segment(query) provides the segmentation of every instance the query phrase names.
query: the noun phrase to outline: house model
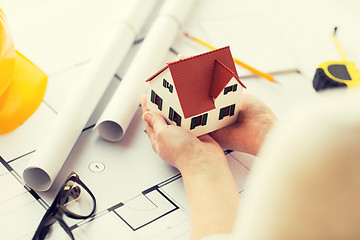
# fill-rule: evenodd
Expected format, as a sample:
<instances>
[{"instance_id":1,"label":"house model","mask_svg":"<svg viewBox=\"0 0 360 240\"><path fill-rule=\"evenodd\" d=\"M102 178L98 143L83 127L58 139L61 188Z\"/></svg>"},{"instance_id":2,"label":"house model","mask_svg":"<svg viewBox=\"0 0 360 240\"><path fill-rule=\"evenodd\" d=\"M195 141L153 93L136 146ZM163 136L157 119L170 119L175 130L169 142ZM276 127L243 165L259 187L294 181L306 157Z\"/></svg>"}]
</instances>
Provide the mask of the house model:
<instances>
[{"instance_id":1,"label":"house model","mask_svg":"<svg viewBox=\"0 0 360 240\"><path fill-rule=\"evenodd\" d=\"M148 92L148 101L147 105L149 110L160 113L170 124L175 124L184 128L196 136L202 135L232 124L237 121L242 90L246 87L239 79L229 47L226 47L169 63L146 81L149 85Z\"/></svg>"}]
</instances>

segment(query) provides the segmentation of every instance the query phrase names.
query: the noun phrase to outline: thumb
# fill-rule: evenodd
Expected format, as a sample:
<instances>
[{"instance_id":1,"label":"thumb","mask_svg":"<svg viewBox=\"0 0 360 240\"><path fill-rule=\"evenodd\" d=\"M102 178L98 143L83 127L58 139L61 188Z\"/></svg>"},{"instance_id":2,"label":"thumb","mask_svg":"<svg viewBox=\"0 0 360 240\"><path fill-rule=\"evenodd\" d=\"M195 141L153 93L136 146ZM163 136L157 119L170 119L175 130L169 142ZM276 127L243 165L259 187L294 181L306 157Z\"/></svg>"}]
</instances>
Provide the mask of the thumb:
<instances>
[{"instance_id":1,"label":"thumb","mask_svg":"<svg viewBox=\"0 0 360 240\"><path fill-rule=\"evenodd\" d=\"M155 133L159 131L167 126L167 124L164 118L159 114L148 111L144 113L142 117L144 121L150 125L153 129Z\"/></svg>"},{"instance_id":2,"label":"thumb","mask_svg":"<svg viewBox=\"0 0 360 240\"><path fill-rule=\"evenodd\" d=\"M204 134L206 135L199 136L198 138L201 142L206 143L214 144L218 145L218 143L208 134Z\"/></svg>"}]
</instances>

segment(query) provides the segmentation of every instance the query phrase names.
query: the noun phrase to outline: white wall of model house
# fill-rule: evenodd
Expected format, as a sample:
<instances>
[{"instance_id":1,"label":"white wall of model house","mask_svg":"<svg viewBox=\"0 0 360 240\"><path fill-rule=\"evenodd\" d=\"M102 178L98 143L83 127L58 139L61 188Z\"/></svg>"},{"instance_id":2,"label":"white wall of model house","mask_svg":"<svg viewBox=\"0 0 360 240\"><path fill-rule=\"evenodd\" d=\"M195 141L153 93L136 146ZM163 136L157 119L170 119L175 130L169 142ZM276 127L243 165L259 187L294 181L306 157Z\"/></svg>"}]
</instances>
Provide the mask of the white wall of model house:
<instances>
[{"instance_id":1,"label":"white wall of model house","mask_svg":"<svg viewBox=\"0 0 360 240\"><path fill-rule=\"evenodd\" d=\"M228 83L225 88L231 86L237 85L236 91L230 91L226 94L224 94L224 89L215 100L215 109L208 111L206 125L197 125L194 129L190 129L192 118L203 115L204 113L185 119L183 113L169 68L166 69L149 82L148 93L148 100L147 105L149 110L161 114L167 121L170 124L177 125L174 121L169 120L169 115L170 107L178 114L181 116L181 127L182 127L194 135L199 136L227 126L237 121L241 97L243 88L237 80L233 77ZM160 111L157 105L151 102L151 92L154 91L162 100L162 107ZM163 78L172 86L172 93L169 88L163 86ZM225 111L225 116L219 120L220 112L221 108L228 108ZM230 110L231 110L234 115L230 116ZM194 103L196 105L201 103Z\"/></svg>"},{"instance_id":2,"label":"white wall of model house","mask_svg":"<svg viewBox=\"0 0 360 240\"><path fill-rule=\"evenodd\" d=\"M148 98L147 105L149 110L155 112L159 113L166 119L169 124L176 124L168 119L170 107L182 117L181 126L186 128L183 122L184 119L182 111L174 84L169 68L167 68L153 79L148 82ZM151 91L153 91L163 100L162 105L162 110L160 111L157 105L151 102ZM163 78L173 86L173 92L171 93L169 89L163 86Z\"/></svg>"}]
</instances>

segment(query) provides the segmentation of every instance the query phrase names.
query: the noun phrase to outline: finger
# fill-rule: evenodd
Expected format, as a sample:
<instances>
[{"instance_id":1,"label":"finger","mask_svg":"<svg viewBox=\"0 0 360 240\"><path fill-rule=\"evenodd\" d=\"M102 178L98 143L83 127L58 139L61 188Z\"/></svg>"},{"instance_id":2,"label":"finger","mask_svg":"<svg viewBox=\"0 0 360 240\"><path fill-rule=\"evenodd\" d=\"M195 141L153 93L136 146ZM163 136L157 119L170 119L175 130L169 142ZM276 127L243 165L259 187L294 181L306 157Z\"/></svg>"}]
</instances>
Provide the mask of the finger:
<instances>
[{"instance_id":1,"label":"finger","mask_svg":"<svg viewBox=\"0 0 360 240\"><path fill-rule=\"evenodd\" d=\"M146 132L149 137L154 134L152 127L145 121L144 120L145 130Z\"/></svg>"},{"instance_id":2,"label":"finger","mask_svg":"<svg viewBox=\"0 0 360 240\"><path fill-rule=\"evenodd\" d=\"M143 115L143 119L145 122L145 126L146 130L151 142L153 150L157 153L159 154L159 150L158 135L161 130L166 128L167 124L163 117L161 115L147 111Z\"/></svg>"},{"instance_id":3,"label":"finger","mask_svg":"<svg viewBox=\"0 0 360 240\"><path fill-rule=\"evenodd\" d=\"M152 128L155 134L156 134L163 129L167 127L167 124L165 120L161 115L151 112L148 111L144 113L143 116L144 121L146 121Z\"/></svg>"},{"instance_id":4,"label":"finger","mask_svg":"<svg viewBox=\"0 0 360 240\"><path fill-rule=\"evenodd\" d=\"M154 146L154 145L156 141L154 140L156 140L154 132L152 127L145 121L144 123L145 125L145 129L148 136L152 145Z\"/></svg>"},{"instance_id":5,"label":"finger","mask_svg":"<svg viewBox=\"0 0 360 240\"><path fill-rule=\"evenodd\" d=\"M155 152L157 152L156 149L157 151L156 140L156 136L153 129L151 125L146 121L145 120L144 113L143 117L145 128L146 133L148 136L150 140L152 147L153 148Z\"/></svg>"},{"instance_id":6,"label":"finger","mask_svg":"<svg viewBox=\"0 0 360 240\"><path fill-rule=\"evenodd\" d=\"M147 120L150 117L146 117L147 114L151 114L148 112L150 111L145 109L146 107L147 106L142 104L143 109L143 113L142 118L144 122L145 128L145 130L150 139L151 140L154 136L154 132L152 127ZM143 101L143 98L142 99Z\"/></svg>"},{"instance_id":7,"label":"finger","mask_svg":"<svg viewBox=\"0 0 360 240\"><path fill-rule=\"evenodd\" d=\"M143 113L147 112L148 111L149 111L147 107L147 95L143 95L141 98L141 105Z\"/></svg>"}]
</instances>

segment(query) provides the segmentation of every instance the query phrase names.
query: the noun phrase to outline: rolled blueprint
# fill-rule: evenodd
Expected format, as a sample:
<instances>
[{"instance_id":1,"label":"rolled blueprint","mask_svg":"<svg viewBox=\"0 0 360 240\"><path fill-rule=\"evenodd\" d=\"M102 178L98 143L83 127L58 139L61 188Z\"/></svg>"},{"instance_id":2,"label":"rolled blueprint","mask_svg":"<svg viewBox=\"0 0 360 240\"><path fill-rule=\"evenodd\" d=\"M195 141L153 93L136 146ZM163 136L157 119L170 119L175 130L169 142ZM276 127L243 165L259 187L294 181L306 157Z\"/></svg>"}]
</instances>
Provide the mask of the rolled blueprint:
<instances>
[{"instance_id":1,"label":"rolled blueprint","mask_svg":"<svg viewBox=\"0 0 360 240\"><path fill-rule=\"evenodd\" d=\"M140 101L141 95L145 93L145 80L153 74L157 72L170 48L195 0L166 0L163 6L145 38L143 43L115 93L100 118L96 126L101 136L107 140L112 141L117 141L122 138L138 108Z\"/></svg>"},{"instance_id":2,"label":"rolled blueprint","mask_svg":"<svg viewBox=\"0 0 360 240\"><path fill-rule=\"evenodd\" d=\"M23 177L26 183L32 188L39 191L45 191L49 189L75 143L106 89L136 38L137 33L140 31L147 18L156 4L156 0L137 0L133 9L126 18L121 18L126 20L116 22L109 26L101 37L101 41L97 42L97 47L81 78L74 87L56 118L54 123L44 137L23 173Z\"/></svg>"}]
</instances>

